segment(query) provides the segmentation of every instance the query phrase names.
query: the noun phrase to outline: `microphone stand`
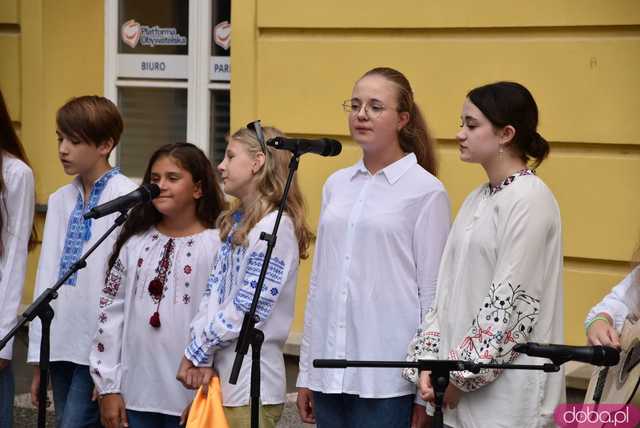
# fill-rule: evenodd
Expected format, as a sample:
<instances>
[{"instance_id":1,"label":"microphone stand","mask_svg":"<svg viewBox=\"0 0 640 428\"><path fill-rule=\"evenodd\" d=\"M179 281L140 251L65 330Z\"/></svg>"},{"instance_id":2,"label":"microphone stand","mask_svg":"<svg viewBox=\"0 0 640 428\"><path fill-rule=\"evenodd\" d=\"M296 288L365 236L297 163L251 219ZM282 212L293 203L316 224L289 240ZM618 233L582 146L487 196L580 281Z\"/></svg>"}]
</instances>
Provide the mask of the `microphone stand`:
<instances>
[{"instance_id":1,"label":"microphone stand","mask_svg":"<svg viewBox=\"0 0 640 428\"><path fill-rule=\"evenodd\" d=\"M277 233L282 215L286 206L286 201L294 175L299 165L300 152L294 151L289 164L289 172L277 213L275 223L271 234L261 232L260 239L267 242L267 248L249 311L245 313L242 326L236 347L236 355L231 373L229 383L236 385L244 357L247 353L250 344L252 349L252 359L250 388L251 406L251 428L259 428L260 387L261 377L260 370L260 354L264 336L263 332L254 326L260 321L256 315L256 311L271 257L277 238Z\"/></svg>"},{"instance_id":2,"label":"microphone stand","mask_svg":"<svg viewBox=\"0 0 640 428\"><path fill-rule=\"evenodd\" d=\"M420 372L426 370L430 371L430 379L434 390L435 400L433 422L433 428L441 428L444 426L442 408L446 389L449 383L450 372L455 371L469 371L477 374L482 369L487 369L491 368L502 369L539 370L546 372L558 372L560 368L557 362L535 365L499 364L492 364L474 363L469 361L453 360L420 360L415 362L399 361L370 361L331 359L314 359L313 366L317 368L336 368L359 367L390 368L417 368Z\"/></svg>"},{"instance_id":3,"label":"microphone stand","mask_svg":"<svg viewBox=\"0 0 640 428\"><path fill-rule=\"evenodd\" d=\"M86 260L94 251L115 229L123 224L127 218L127 214L126 210L122 210L112 226L95 242L93 246L86 251L52 287L46 289L20 316L18 322L0 342L0 349L3 349L6 345L22 326L36 317L40 318L42 326L42 331L40 349L39 367L40 375L40 382L38 394L38 428L45 428L46 422L46 408L50 350L50 327L54 316L54 312L50 302L58 297L58 289L75 273L87 266Z\"/></svg>"}]
</instances>

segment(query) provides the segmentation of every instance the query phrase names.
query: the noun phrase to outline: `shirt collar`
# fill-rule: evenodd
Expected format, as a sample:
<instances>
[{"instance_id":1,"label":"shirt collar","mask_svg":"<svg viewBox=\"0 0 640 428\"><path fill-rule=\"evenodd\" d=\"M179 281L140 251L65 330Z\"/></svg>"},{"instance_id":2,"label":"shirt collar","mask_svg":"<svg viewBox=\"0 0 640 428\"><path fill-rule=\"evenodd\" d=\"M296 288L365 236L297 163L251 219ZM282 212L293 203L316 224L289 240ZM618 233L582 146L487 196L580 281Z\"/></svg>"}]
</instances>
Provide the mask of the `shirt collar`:
<instances>
[{"instance_id":1,"label":"shirt collar","mask_svg":"<svg viewBox=\"0 0 640 428\"><path fill-rule=\"evenodd\" d=\"M376 174L383 174L389 183L390 184L394 184L413 166L417 164L417 159L414 153L409 153L381 170ZM350 177L352 179L361 174L370 175L370 173L364 164L363 160L361 159L353 166L353 171Z\"/></svg>"},{"instance_id":2,"label":"shirt collar","mask_svg":"<svg viewBox=\"0 0 640 428\"><path fill-rule=\"evenodd\" d=\"M79 175L73 179L72 183L76 189L80 192L84 200L84 189ZM92 190L96 183L102 179L102 178L108 174L112 174L116 171L120 171L119 167L113 167L105 172L105 173L96 179L92 184L91 190Z\"/></svg>"}]
</instances>

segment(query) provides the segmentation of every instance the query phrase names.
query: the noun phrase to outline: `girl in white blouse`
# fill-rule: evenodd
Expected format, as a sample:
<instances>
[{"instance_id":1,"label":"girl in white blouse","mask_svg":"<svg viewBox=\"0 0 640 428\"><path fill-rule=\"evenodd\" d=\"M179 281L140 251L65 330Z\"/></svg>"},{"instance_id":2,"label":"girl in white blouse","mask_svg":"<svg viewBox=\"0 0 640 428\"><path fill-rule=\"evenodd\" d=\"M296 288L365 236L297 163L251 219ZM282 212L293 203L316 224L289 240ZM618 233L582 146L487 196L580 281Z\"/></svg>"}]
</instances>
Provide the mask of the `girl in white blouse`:
<instances>
[{"instance_id":1,"label":"girl in white blouse","mask_svg":"<svg viewBox=\"0 0 640 428\"><path fill-rule=\"evenodd\" d=\"M118 238L109 261L109 270L99 303L98 326L90 356L91 374L99 395L101 421L107 428L123 426L127 422L134 427L178 427L181 413L194 394L175 381L175 371L180 361L180 354L185 345L189 323L195 314L206 284L206 279L220 245L218 234L214 229L216 219L223 207L222 193L215 180L211 164L202 151L192 144L179 143L162 146L152 155L142 183L156 183L160 188L160 196L133 209Z\"/></svg>"},{"instance_id":2,"label":"girl in white blouse","mask_svg":"<svg viewBox=\"0 0 640 428\"><path fill-rule=\"evenodd\" d=\"M336 369L319 369L312 366L313 359L330 358L354 360L400 360L406 355L406 346L433 300L439 263L450 225L450 210L448 196L442 184L435 176L434 142L428 133L424 118L415 102L410 84L403 74L391 68L376 68L367 72L355 83L351 98L344 103L351 136L362 149L362 160L331 175L325 183L313 266L305 312L305 322L300 354L298 409L304 423L317 423L319 428L360 426L393 428L409 426L412 416L425 418L424 406L414 406L415 386L403 381L400 369L358 368Z\"/></svg>"},{"instance_id":3,"label":"girl in white blouse","mask_svg":"<svg viewBox=\"0 0 640 428\"><path fill-rule=\"evenodd\" d=\"M235 348L245 313L249 310L262 266L267 243L259 238L262 232L271 234L287 176L291 153L262 145L253 131L243 128L231 135L223 160L218 167L223 183L225 193L237 198L232 207L221 215L218 222L222 244L208 282L206 291L197 314L191 325L190 340L179 368L178 379L187 387L194 388L208 384L213 373L211 364L220 377L224 412L230 428L245 428L250 426L250 381L251 363L249 358L245 358L236 385L229 384L229 378L236 353ZM259 321L256 325L265 335L261 356L261 427L275 428L281 414L286 397L286 385L283 349L294 315L295 292L299 258L306 258L311 234L304 220L304 202L296 179L294 179L288 197L257 309ZM274 128L264 127L265 139L283 135Z\"/></svg>"},{"instance_id":4,"label":"girl in white blouse","mask_svg":"<svg viewBox=\"0 0 640 428\"><path fill-rule=\"evenodd\" d=\"M0 295L0 338L5 336L17 321L17 313L22 293L26 271L28 247L31 242L35 192L33 175L28 163L24 149L14 129L1 90L0 92ZM12 426L14 387L14 378L11 366L13 342L9 342L0 352L0 427Z\"/></svg>"},{"instance_id":5,"label":"girl in white blouse","mask_svg":"<svg viewBox=\"0 0 640 428\"><path fill-rule=\"evenodd\" d=\"M630 315L640 317L640 246L632 258L635 268L617 285L611 291L603 300L591 309L585 321L585 328L589 344L615 347L620 348L620 339L619 335L623 327L625 319Z\"/></svg>"},{"instance_id":6,"label":"girl in white blouse","mask_svg":"<svg viewBox=\"0 0 640 428\"><path fill-rule=\"evenodd\" d=\"M433 310L429 313L409 348L410 359L438 359L465 360L480 363L508 363L537 364L547 361L517 354L512 348L515 344L524 342L563 343L562 243L559 208L552 193L527 165L532 158L534 168L548 155L549 145L537 132L538 110L531 93L519 83L499 82L476 88L469 92L462 108L461 129L457 136L462 161L482 164L490 182L480 186L467 197L457 215L445 248L438 276L439 286ZM557 405L564 401L564 377L562 372L549 374L538 371L488 369L476 374L469 372L453 372L445 396L445 424L452 427L530 427L553 426L553 413ZM435 397L429 379L429 372L420 373L419 383L422 399L432 402ZM416 370L405 370L405 376L414 381L418 380Z\"/></svg>"}]
</instances>

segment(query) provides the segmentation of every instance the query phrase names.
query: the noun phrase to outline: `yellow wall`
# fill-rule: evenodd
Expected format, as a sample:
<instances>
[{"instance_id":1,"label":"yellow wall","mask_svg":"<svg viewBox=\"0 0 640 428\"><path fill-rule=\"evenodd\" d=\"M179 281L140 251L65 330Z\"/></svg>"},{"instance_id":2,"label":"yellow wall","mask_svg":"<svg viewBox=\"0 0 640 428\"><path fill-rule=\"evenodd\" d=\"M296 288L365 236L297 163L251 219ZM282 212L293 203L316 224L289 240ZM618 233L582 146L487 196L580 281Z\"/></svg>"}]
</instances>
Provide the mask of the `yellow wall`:
<instances>
[{"instance_id":1,"label":"yellow wall","mask_svg":"<svg viewBox=\"0 0 640 428\"><path fill-rule=\"evenodd\" d=\"M55 134L55 115L58 108L72 96L103 93L104 21L104 6L102 0L1 0L0 5L0 85L9 105L11 117L15 121L35 173L36 181L37 202L43 204L47 202L48 195L69 181L69 177L65 175L57 159L57 146ZM31 302L39 247L30 254L28 271L23 302ZM41 238L43 216L39 214L36 219Z\"/></svg>"},{"instance_id":2,"label":"yellow wall","mask_svg":"<svg viewBox=\"0 0 640 428\"><path fill-rule=\"evenodd\" d=\"M231 101L232 130L258 117L292 134L334 136L346 143L342 155L335 159L304 157L299 172L313 227L318 223L320 186L331 172L356 161L360 150L349 140L345 117L339 104L349 96L353 82L367 69L379 65L395 66L408 76L428 120L440 142L441 175L456 211L467 193L485 179L480 167L459 162L454 140L461 104L468 88L499 79L517 80L531 89L541 109L541 133L552 142L552 156L538 171L552 188L562 208L565 244L565 297L567 343L583 343L582 321L587 310L626 273L629 255L640 234L640 200L637 189L640 182L640 142L635 126L640 106L640 3L636 0L543 0L517 3L504 0L443 2L408 0L393 5L381 0L303 2L295 0L249 0L233 2L233 59ZM62 0L1 0L0 5L0 83L36 173L38 202L44 203L51 192L68 181L57 162L54 119L57 108L73 95L103 93L104 1ZM300 272L294 333L300 333L310 262L305 261ZM37 250L31 256L25 301L30 301Z\"/></svg>"},{"instance_id":3,"label":"yellow wall","mask_svg":"<svg viewBox=\"0 0 640 428\"><path fill-rule=\"evenodd\" d=\"M470 0L447 2L412 0L394 3L367 0L308 2L289 0L234 1L233 15L234 41L231 100L232 130L256 118L294 135L326 135L339 137L346 145L338 159L304 157L299 172L314 228L317 223L321 185L332 171L355 162L361 152L349 139L346 119L340 108L341 101L349 97L353 82L369 68L385 64L403 71L412 83L418 101L438 139L441 175L456 212L467 193L486 179L480 166L460 163L454 138L465 93L474 86L498 80L515 80L527 86L536 97L541 113L541 133L552 143L552 156L539 170L539 175L550 185L560 203L563 219L565 259L565 327L567 343L582 344L584 340L582 322L587 311L627 272L629 256L640 235L638 186L640 182L640 139L635 128L640 107L640 1L596 1L542 0L515 4L510 1L477 2ZM306 261L301 268L294 332L300 333L310 262Z\"/></svg>"}]
</instances>

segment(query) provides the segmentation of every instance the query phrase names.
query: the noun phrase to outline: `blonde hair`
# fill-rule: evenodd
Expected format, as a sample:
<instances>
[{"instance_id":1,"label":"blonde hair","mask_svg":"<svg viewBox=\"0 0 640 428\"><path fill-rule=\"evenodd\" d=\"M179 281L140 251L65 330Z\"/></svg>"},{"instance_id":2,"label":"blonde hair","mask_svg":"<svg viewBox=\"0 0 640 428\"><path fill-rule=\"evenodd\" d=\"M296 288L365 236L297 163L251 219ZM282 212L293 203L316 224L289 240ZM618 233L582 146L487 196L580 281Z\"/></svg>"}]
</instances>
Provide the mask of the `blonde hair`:
<instances>
[{"instance_id":1,"label":"blonde hair","mask_svg":"<svg viewBox=\"0 0 640 428\"><path fill-rule=\"evenodd\" d=\"M265 161L255 177L258 196L255 203L249 207L243 207L243 213L242 220L233 234L232 241L234 245L247 246L247 234L265 215L277 209L283 193L288 173L288 165L292 156L290 152L266 147ZM305 203L295 175L287 198L285 211L293 222L295 234L298 242L300 259L306 259L308 255L308 248L313 235L305 220ZM254 157L263 150L254 132L246 128L241 128L228 138L228 142L233 140L243 144L250 156ZM231 204L230 208L222 212L217 222L222 241L227 239L234 223L233 214L240 210L240 201L236 200ZM282 132L272 127L263 127L265 140L279 136L285 136Z\"/></svg>"}]
</instances>

